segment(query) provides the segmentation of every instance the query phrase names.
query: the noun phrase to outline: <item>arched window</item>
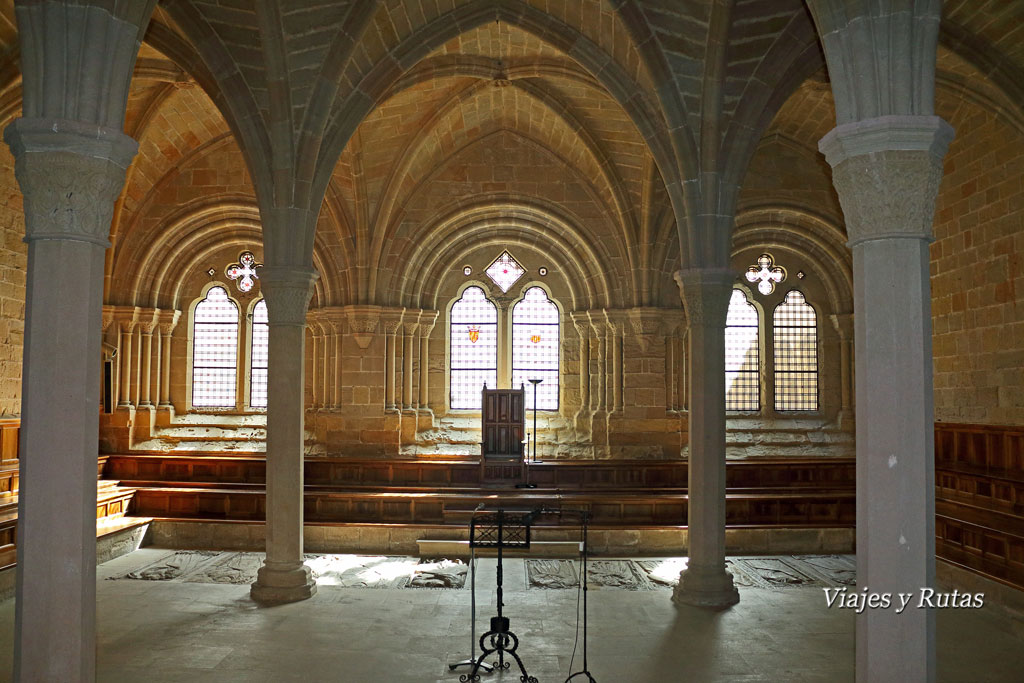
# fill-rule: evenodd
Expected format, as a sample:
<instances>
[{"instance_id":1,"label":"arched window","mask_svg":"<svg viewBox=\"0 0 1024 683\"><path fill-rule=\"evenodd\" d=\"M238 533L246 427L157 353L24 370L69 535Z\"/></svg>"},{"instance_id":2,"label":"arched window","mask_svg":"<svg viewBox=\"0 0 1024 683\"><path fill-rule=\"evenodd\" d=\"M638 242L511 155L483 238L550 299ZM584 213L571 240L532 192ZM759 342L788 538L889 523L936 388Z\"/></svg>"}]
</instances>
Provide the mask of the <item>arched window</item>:
<instances>
[{"instance_id":1,"label":"arched window","mask_svg":"<svg viewBox=\"0 0 1024 683\"><path fill-rule=\"evenodd\" d=\"M725 337L725 369L726 409L732 411L758 411L760 407L759 344L759 321L757 308L748 301L743 291L739 289L734 289L731 296L726 322Z\"/></svg>"},{"instance_id":2,"label":"arched window","mask_svg":"<svg viewBox=\"0 0 1024 683\"><path fill-rule=\"evenodd\" d=\"M806 301L802 292L794 289L787 293L784 301L775 308L773 319L774 345L774 359L775 409L779 411L814 411L818 409L818 369L816 315L814 310Z\"/></svg>"},{"instance_id":3,"label":"arched window","mask_svg":"<svg viewBox=\"0 0 1024 683\"><path fill-rule=\"evenodd\" d=\"M516 389L522 384L526 385L526 406L528 410L533 408L533 388L529 383L529 379L543 379L537 388L537 409L542 410L557 410L559 406L559 310L541 287L531 287L525 293L523 299L514 306L512 313L512 363L511 386Z\"/></svg>"},{"instance_id":4,"label":"arched window","mask_svg":"<svg viewBox=\"0 0 1024 683\"><path fill-rule=\"evenodd\" d=\"M470 286L464 290L462 297L451 307L449 333L450 367L450 408L455 409L477 410L481 408L481 390L485 382L489 388L497 388L497 309L480 287Z\"/></svg>"},{"instance_id":5,"label":"arched window","mask_svg":"<svg viewBox=\"0 0 1024 683\"><path fill-rule=\"evenodd\" d=\"M192 402L193 407L205 407L232 408L236 406L237 394L237 366L239 323L239 307L229 298L226 288L215 286L209 289L205 299L196 305L193 317Z\"/></svg>"},{"instance_id":6,"label":"arched window","mask_svg":"<svg viewBox=\"0 0 1024 683\"><path fill-rule=\"evenodd\" d=\"M267 393L269 330L267 308L265 299L260 299L253 308L250 342L250 365L251 369L250 382L250 408L267 408Z\"/></svg>"}]
</instances>

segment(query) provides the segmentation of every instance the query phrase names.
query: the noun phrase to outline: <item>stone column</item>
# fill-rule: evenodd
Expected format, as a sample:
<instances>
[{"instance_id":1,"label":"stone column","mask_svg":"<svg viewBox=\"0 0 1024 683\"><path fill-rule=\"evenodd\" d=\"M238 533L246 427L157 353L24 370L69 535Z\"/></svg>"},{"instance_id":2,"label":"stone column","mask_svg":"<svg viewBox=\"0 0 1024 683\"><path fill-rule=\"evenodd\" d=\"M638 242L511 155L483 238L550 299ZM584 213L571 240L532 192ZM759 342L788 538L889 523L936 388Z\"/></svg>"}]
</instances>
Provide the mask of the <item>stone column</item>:
<instances>
[{"instance_id":1,"label":"stone column","mask_svg":"<svg viewBox=\"0 0 1024 683\"><path fill-rule=\"evenodd\" d=\"M430 409L429 402L429 346L430 336L435 325L439 311L422 311L421 316L420 330L419 397L419 409L425 411Z\"/></svg>"},{"instance_id":2,"label":"stone column","mask_svg":"<svg viewBox=\"0 0 1024 683\"><path fill-rule=\"evenodd\" d=\"M852 361L853 315L848 313L832 315L830 317L839 337L840 359L841 404L840 417L852 417Z\"/></svg>"},{"instance_id":3,"label":"stone column","mask_svg":"<svg viewBox=\"0 0 1024 683\"><path fill-rule=\"evenodd\" d=\"M158 323L159 309L151 312L147 311L144 319L140 324L141 337L142 343L140 351L142 369L139 407L153 407L154 403L151 394L152 386L153 340L153 332Z\"/></svg>"},{"instance_id":4,"label":"stone column","mask_svg":"<svg viewBox=\"0 0 1024 683\"><path fill-rule=\"evenodd\" d=\"M620 311L616 311L614 315L610 313L609 315L607 332L610 337L611 369L610 373L611 385L610 399L611 405L611 412L622 412L623 408L623 340L624 326Z\"/></svg>"},{"instance_id":5,"label":"stone column","mask_svg":"<svg viewBox=\"0 0 1024 683\"><path fill-rule=\"evenodd\" d=\"M381 316L381 321L383 325L385 337L385 409L391 411L397 410L396 397L396 353L397 332L401 324L403 309L385 311Z\"/></svg>"},{"instance_id":6,"label":"stone column","mask_svg":"<svg viewBox=\"0 0 1024 683\"><path fill-rule=\"evenodd\" d=\"M177 310L170 311L166 310L161 312L159 328L161 339L160 366L159 399L159 408L168 410L172 407L170 399L171 340L173 331L181 315L181 311Z\"/></svg>"},{"instance_id":7,"label":"stone column","mask_svg":"<svg viewBox=\"0 0 1024 683\"><path fill-rule=\"evenodd\" d=\"M311 359L310 363L311 367L310 379L311 383L311 394L312 408L317 408L320 404L320 384L318 380L319 368L318 355L322 337L318 332L320 326L315 322L311 321L307 324L311 334L310 351Z\"/></svg>"},{"instance_id":8,"label":"stone column","mask_svg":"<svg viewBox=\"0 0 1024 683\"><path fill-rule=\"evenodd\" d=\"M269 602L289 602L311 597L316 591L316 585L303 559L303 493L305 338L306 312L317 273L308 267L264 266L260 273L261 285L267 304L269 328L267 433L266 559L251 590L252 599Z\"/></svg>"},{"instance_id":9,"label":"stone column","mask_svg":"<svg viewBox=\"0 0 1024 683\"><path fill-rule=\"evenodd\" d=\"M722 269L693 269L676 272L689 323L690 351L688 360L690 380L688 491L688 531L689 561L672 596L675 602L705 607L724 608L740 600L731 575L725 568L725 361L724 334L727 310L735 273Z\"/></svg>"},{"instance_id":10,"label":"stone column","mask_svg":"<svg viewBox=\"0 0 1024 683\"><path fill-rule=\"evenodd\" d=\"M580 394L580 412L589 409L590 397L590 370L589 339L589 325L584 314L572 313L571 318L579 339L579 372Z\"/></svg>"},{"instance_id":11,"label":"stone column","mask_svg":"<svg viewBox=\"0 0 1024 683\"><path fill-rule=\"evenodd\" d=\"M95 676L96 461L98 438L97 390L100 385L101 317L104 262L114 202L123 187L126 170L137 150L136 142L112 127L61 119L17 118L3 133L15 159L15 174L23 194L28 252L20 444L21 450L15 617L14 678L20 681L93 681ZM134 321L122 323L122 344L128 346ZM24 22L31 9L18 6L20 30L31 30ZM122 402L130 388L123 384ZM23 53L23 64L32 58Z\"/></svg>"},{"instance_id":12,"label":"stone column","mask_svg":"<svg viewBox=\"0 0 1024 683\"><path fill-rule=\"evenodd\" d=\"M603 412L606 407L606 381L605 377L606 355L606 337L604 333L604 324L595 312L591 312L589 317L594 336L592 340L592 348L596 346L596 364L595 373L596 381L591 382L592 408L595 412Z\"/></svg>"},{"instance_id":13,"label":"stone column","mask_svg":"<svg viewBox=\"0 0 1024 683\"><path fill-rule=\"evenodd\" d=\"M137 308L120 309L115 315L121 330L121 343L120 394L118 406L126 408L134 407L131 398L132 345L134 329L138 321L139 312Z\"/></svg>"},{"instance_id":14,"label":"stone column","mask_svg":"<svg viewBox=\"0 0 1024 683\"><path fill-rule=\"evenodd\" d=\"M935 583L934 433L929 255L934 208L942 172L942 159L954 134L949 125L935 116L886 116L839 125L821 140L820 146L833 170L833 179L844 213L854 265L854 319L857 407L857 584L873 592L914 593ZM909 609L899 614L893 609L868 609L857 616L857 680L935 680L935 630L933 609Z\"/></svg>"},{"instance_id":15,"label":"stone column","mask_svg":"<svg viewBox=\"0 0 1024 683\"><path fill-rule=\"evenodd\" d=\"M403 326L404 337L403 352L403 391L402 406L403 410L410 411L416 407L416 401L413 395L413 361L415 333L418 327L418 312L406 311L406 320Z\"/></svg>"},{"instance_id":16,"label":"stone column","mask_svg":"<svg viewBox=\"0 0 1024 683\"><path fill-rule=\"evenodd\" d=\"M332 407L336 409L340 408L342 404L341 391L342 383L343 361L343 328L345 324L343 320L332 320L334 351L333 382L333 388Z\"/></svg>"}]
</instances>

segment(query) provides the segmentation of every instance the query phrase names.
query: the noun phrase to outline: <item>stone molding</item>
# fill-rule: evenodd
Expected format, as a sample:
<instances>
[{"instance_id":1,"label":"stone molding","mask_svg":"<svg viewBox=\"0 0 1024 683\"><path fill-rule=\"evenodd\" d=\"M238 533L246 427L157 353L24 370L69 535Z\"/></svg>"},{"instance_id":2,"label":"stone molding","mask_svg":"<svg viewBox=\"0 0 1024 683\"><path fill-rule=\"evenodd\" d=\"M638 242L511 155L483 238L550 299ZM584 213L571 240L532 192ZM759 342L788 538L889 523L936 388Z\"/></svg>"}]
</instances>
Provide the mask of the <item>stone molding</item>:
<instances>
[{"instance_id":1,"label":"stone molding","mask_svg":"<svg viewBox=\"0 0 1024 683\"><path fill-rule=\"evenodd\" d=\"M732 288L736 280L736 273L729 269L688 269L675 272L673 277L679 287L681 299L684 305L686 316L691 326L703 326L720 328L724 330Z\"/></svg>"},{"instance_id":2,"label":"stone molding","mask_svg":"<svg viewBox=\"0 0 1024 683\"><path fill-rule=\"evenodd\" d=\"M377 329L382 310L381 306L369 305L349 305L341 309L347 319L351 335L359 348L364 349L368 348Z\"/></svg>"},{"instance_id":3,"label":"stone molding","mask_svg":"<svg viewBox=\"0 0 1024 683\"><path fill-rule=\"evenodd\" d=\"M937 116L885 116L838 126L819 141L819 147L833 169L833 180L843 210L850 247L869 240L900 238L932 240L932 228L936 199L943 172L942 160L954 135L952 127Z\"/></svg>"},{"instance_id":4,"label":"stone molding","mask_svg":"<svg viewBox=\"0 0 1024 683\"><path fill-rule=\"evenodd\" d=\"M168 335L172 333L182 315L182 311L178 310L159 310L159 327L161 335Z\"/></svg>"},{"instance_id":5,"label":"stone molding","mask_svg":"<svg viewBox=\"0 0 1024 683\"><path fill-rule=\"evenodd\" d=\"M127 170L138 149L137 142L120 131L74 121L18 118L4 130L4 138L15 158L15 173L24 197L26 243L38 240L62 240L87 242L107 248L115 201L123 188Z\"/></svg>"},{"instance_id":6,"label":"stone molding","mask_svg":"<svg viewBox=\"0 0 1024 683\"><path fill-rule=\"evenodd\" d=\"M267 302L268 321L271 326L284 325L304 327L306 323L306 314L313 292L313 285L319 275L313 268L281 266L264 266L260 272L261 290Z\"/></svg>"}]
</instances>

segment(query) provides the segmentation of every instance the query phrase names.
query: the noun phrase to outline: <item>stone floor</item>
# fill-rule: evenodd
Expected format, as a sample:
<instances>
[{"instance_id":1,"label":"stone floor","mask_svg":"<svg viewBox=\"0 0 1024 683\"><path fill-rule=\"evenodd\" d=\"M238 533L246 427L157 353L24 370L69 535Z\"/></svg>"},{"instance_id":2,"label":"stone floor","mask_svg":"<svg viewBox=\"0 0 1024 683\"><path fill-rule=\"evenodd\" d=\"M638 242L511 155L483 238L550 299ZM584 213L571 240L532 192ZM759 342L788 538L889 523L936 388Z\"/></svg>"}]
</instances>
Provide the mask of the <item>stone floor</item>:
<instances>
[{"instance_id":1,"label":"stone floor","mask_svg":"<svg viewBox=\"0 0 1024 683\"><path fill-rule=\"evenodd\" d=\"M448 672L447 664L468 656L470 589L419 588L406 585L416 559L397 560L393 577L379 562L368 587L346 587L345 571L325 572L318 594L308 602L261 608L249 600L247 584L203 582L231 581L232 571L209 570L215 564L247 572L252 559L235 553L202 560L180 572L168 571L161 581L124 578L128 573L166 566L173 551L146 548L98 567L98 681L184 682L229 681L451 682L466 670ZM589 669L599 683L710 681L832 682L853 680L853 613L826 607L820 574L811 586L763 588L756 575L741 588L741 603L719 613L672 605L669 587L652 580L632 590L603 584L590 591ZM525 559L510 559L505 564L505 613L521 640L520 653L530 675L545 683L564 681L570 670L579 671L582 651L579 647L572 665L577 589L531 587ZM1024 625L987 606L979 610L943 610L938 613L939 681L1020 681L1024 665ZM494 559L481 559L478 571L478 626L483 627L494 612ZM0 604L0 680L10 680L14 605L11 599ZM738 569L777 572L782 565L746 560ZM519 681L518 670L483 675L483 681ZM802 565L783 559L799 573Z\"/></svg>"}]
</instances>

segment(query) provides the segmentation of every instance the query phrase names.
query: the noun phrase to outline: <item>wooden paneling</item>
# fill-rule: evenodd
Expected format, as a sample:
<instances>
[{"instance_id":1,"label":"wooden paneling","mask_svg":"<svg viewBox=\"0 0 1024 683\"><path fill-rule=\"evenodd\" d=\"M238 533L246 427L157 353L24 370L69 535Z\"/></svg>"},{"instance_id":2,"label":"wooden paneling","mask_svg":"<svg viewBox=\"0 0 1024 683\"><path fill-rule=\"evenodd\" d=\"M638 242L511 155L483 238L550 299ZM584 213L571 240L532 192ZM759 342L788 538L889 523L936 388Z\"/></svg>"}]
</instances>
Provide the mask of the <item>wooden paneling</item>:
<instances>
[{"instance_id":1,"label":"wooden paneling","mask_svg":"<svg viewBox=\"0 0 1024 683\"><path fill-rule=\"evenodd\" d=\"M939 557L1024 590L1024 427L937 423L935 435L936 477L936 552Z\"/></svg>"},{"instance_id":2,"label":"wooden paneling","mask_svg":"<svg viewBox=\"0 0 1024 683\"><path fill-rule=\"evenodd\" d=\"M19 444L20 418L0 418L0 501L16 496L19 486Z\"/></svg>"}]
</instances>

